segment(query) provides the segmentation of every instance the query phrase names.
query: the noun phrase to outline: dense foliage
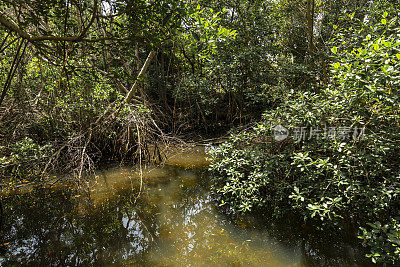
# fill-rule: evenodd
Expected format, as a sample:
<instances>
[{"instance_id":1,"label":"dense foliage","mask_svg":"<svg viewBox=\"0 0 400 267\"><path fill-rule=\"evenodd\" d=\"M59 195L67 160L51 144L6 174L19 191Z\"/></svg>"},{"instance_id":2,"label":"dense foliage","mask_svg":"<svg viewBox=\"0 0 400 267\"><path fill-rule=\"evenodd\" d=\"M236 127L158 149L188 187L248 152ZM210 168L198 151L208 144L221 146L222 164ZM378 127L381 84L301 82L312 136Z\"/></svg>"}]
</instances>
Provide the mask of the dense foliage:
<instances>
[{"instance_id":1,"label":"dense foliage","mask_svg":"<svg viewBox=\"0 0 400 267\"><path fill-rule=\"evenodd\" d=\"M214 162L211 168L215 175L214 188L222 197L222 204L240 212L246 212L261 208L272 209L277 217L294 212L302 216L305 221L313 222L322 229L333 229L358 233L361 243L370 247L371 253L367 255L374 262L398 263L400 239L398 224L400 216L400 160L399 156L400 138L399 134L400 44L400 24L393 9L383 11L379 9L380 13L371 13L367 24L357 22L353 12L345 17L352 22L350 27L340 28L333 26L336 30L331 46L332 57L331 82L317 93L291 90L280 106L263 114L263 120L249 130L233 135L230 140L213 151ZM281 140L278 132L273 131L278 124L286 128L291 132L288 138Z\"/></svg>"}]
</instances>

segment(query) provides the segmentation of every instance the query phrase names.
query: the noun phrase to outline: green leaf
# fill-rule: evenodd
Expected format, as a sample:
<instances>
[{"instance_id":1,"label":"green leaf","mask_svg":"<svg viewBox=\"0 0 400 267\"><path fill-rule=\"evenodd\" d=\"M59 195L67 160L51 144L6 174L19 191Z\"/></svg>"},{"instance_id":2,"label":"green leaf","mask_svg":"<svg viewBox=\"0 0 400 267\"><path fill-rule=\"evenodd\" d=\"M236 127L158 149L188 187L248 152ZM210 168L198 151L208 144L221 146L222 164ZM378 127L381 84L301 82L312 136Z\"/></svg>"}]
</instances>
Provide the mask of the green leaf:
<instances>
[{"instance_id":1,"label":"green leaf","mask_svg":"<svg viewBox=\"0 0 400 267\"><path fill-rule=\"evenodd\" d=\"M385 19L388 15L388 12L385 11L383 14L383 16Z\"/></svg>"},{"instance_id":2,"label":"green leaf","mask_svg":"<svg viewBox=\"0 0 400 267\"><path fill-rule=\"evenodd\" d=\"M337 62L333 65L335 69L338 69L340 67L340 63L338 62Z\"/></svg>"},{"instance_id":3,"label":"green leaf","mask_svg":"<svg viewBox=\"0 0 400 267\"><path fill-rule=\"evenodd\" d=\"M385 40L384 44L385 46L390 48L391 46L392 48L392 42L388 41L387 43Z\"/></svg>"},{"instance_id":4,"label":"green leaf","mask_svg":"<svg viewBox=\"0 0 400 267\"><path fill-rule=\"evenodd\" d=\"M386 19L382 19L381 22L384 26L385 25L387 24L387 20Z\"/></svg>"},{"instance_id":5,"label":"green leaf","mask_svg":"<svg viewBox=\"0 0 400 267\"><path fill-rule=\"evenodd\" d=\"M335 46L333 47L332 47L331 51L335 54L337 54L337 47Z\"/></svg>"}]
</instances>

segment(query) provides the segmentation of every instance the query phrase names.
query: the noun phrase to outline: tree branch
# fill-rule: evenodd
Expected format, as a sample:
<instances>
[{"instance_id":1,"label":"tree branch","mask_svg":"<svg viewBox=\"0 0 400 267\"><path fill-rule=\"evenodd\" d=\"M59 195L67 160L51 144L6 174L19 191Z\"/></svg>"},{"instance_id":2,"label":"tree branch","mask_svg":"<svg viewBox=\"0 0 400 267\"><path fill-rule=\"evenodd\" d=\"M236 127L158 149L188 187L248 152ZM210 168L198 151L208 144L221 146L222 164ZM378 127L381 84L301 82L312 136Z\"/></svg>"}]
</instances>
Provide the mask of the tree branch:
<instances>
[{"instance_id":1,"label":"tree branch","mask_svg":"<svg viewBox=\"0 0 400 267\"><path fill-rule=\"evenodd\" d=\"M25 52L25 50L27 46L27 42L26 41L23 50L21 54L20 53L21 48L24 43L24 39L23 41L22 39L18 47L17 51L10 69L5 83L4 86L2 93L0 97L0 107L4 99L11 84L12 79L19 64Z\"/></svg>"},{"instance_id":2,"label":"tree branch","mask_svg":"<svg viewBox=\"0 0 400 267\"><path fill-rule=\"evenodd\" d=\"M125 99L125 103L129 103L133 96L136 90L139 85L141 79L144 74L149 66L156 53L155 51L151 51L148 56L145 62L140 71L135 82L131 88Z\"/></svg>"},{"instance_id":3,"label":"tree branch","mask_svg":"<svg viewBox=\"0 0 400 267\"><path fill-rule=\"evenodd\" d=\"M94 6L92 15L91 19L89 23L82 31L78 36L65 37L53 36L52 35L48 36L32 36L21 28L15 23L11 20L6 17L1 11L0 14L0 23L7 28L12 31L16 33L23 38L30 42L49 41L61 41L76 42L83 41L92 42L104 40L104 38L92 39L84 39L84 37L96 18L97 14L98 6L98 0L94 0Z\"/></svg>"}]
</instances>

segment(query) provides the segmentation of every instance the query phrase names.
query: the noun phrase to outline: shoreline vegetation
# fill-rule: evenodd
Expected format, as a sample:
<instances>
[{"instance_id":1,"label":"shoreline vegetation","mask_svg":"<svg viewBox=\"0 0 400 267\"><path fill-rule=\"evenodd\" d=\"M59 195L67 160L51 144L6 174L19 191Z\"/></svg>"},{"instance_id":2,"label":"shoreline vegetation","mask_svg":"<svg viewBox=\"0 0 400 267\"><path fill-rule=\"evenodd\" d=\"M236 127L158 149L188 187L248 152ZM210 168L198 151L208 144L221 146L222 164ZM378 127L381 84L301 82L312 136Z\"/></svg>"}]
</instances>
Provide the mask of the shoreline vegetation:
<instances>
[{"instance_id":1,"label":"shoreline vegetation","mask_svg":"<svg viewBox=\"0 0 400 267\"><path fill-rule=\"evenodd\" d=\"M158 1L132 0L49 0L9 1L0 2L0 183L2 192L13 189L31 191L36 185L71 181L70 187L84 191L98 170L109 163L138 167L140 190L135 196L139 200L143 187L143 172L148 164L168 164L168 154L176 148L206 146L208 156L192 157L193 164L202 162L204 157L210 158L209 172L212 192L222 209L243 216L260 213L274 219L295 218L305 231L337 233L356 246L371 264L397 265L400 260L400 34L399 4L395 1L341 0L238 1L234 0Z\"/></svg>"}]
</instances>

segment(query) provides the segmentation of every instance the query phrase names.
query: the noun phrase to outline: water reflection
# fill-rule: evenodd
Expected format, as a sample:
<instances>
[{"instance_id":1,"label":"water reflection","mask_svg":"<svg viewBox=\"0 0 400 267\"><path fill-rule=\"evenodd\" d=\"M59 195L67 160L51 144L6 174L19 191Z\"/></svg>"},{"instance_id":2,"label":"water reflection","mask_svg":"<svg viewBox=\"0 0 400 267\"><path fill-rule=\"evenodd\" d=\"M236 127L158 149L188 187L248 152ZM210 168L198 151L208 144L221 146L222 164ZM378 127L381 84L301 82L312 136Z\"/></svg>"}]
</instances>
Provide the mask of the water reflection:
<instances>
[{"instance_id":1,"label":"water reflection","mask_svg":"<svg viewBox=\"0 0 400 267\"><path fill-rule=\"evenodd\" d=\"M301 237L296 237L297 232L292 230L289 236L279 235L278 227L255 218L233 218L218 211L217 206L208 190L208 178L204 171L184 168L176 161L171 165L143 169L143 191L137 199L140 178L137 171L127 168L111 168L100 173L90 186L90 194L79 193L70 186L38 189L28 194L13 195L5 201L6 220L2 229L0 252L1 265L105 265L192 266L284 266L341 265L346 262L346 257L336 256L328 258L302 241ZM204 164L204 154L203 159L182 164L184 167ZM190 153L180 157L180 161L190 161Z\"/></svg>"}]
</instances>

